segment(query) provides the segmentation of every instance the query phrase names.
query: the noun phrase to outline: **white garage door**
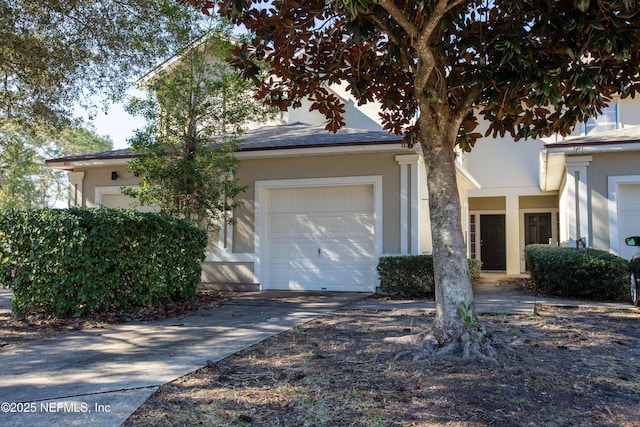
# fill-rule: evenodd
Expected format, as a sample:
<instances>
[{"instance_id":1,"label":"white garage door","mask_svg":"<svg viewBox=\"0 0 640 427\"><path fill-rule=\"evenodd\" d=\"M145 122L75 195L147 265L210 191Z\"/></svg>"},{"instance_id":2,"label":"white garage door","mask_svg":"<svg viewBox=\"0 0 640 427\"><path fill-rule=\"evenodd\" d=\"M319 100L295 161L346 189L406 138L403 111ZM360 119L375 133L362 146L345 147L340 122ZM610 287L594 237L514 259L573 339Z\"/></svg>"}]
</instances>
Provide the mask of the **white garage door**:
<instances>
[{"instance_id":1,"label":"white garage door","mask_svg":"<svg viewBox=\"0 0 640 427\"><path fill-rule=\"evenodd\" d=\"M372 291L375 287L373 185L340 186L270 189L268 197L267 216L268 278L266 287L271 289L349 291Z\"/></svg>"},{"instance_id":2,"label":"white garage door","mask_svg":"<svg viewBox=\"0 0 640 427\"><path fill-rule=\"evenodd\" d=\"M620 256L628 259L637 252L637 248L626 246L624 239L631 236L640 236L640 184L621 184L618 189L618 212L620 248Z\"/></svg>"}]
</instances>

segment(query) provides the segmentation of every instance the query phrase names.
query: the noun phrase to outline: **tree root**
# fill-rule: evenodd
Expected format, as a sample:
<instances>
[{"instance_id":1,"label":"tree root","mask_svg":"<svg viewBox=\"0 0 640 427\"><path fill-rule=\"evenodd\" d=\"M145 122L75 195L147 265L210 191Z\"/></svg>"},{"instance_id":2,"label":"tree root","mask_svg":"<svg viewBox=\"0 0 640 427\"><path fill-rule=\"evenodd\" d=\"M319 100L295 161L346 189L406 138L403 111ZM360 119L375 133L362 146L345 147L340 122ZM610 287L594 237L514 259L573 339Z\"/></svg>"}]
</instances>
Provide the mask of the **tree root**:
<instances>
[{"instance_id":1,"label":"tree root","mask_svg":"<svg viewBox=\"0 0 640 427\"><path fill-rule=\"evenodd\" d=\"M442 335L440 331L423 332L414 337L412 341L414 347L409 350L397 354L395 360L411 358L415 361L427 361L435 358L454 357L461 357L465 359L476 359L489 364L500 365L499 358L503 353L515 353L515 350L502 343L482 326L472 326L464 329L458 337L448 339L443 344L436 338Z\"/></svg>"}]
</instances>

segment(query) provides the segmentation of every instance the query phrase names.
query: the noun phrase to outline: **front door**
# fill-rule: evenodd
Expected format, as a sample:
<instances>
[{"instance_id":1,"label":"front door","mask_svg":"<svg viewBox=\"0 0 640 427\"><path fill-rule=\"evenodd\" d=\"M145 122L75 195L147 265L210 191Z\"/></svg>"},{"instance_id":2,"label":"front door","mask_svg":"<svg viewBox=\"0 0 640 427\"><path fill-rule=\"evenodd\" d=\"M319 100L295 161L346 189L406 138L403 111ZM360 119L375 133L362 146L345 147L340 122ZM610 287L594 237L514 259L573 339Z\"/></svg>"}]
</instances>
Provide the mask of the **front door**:
<instances>
[{"instance_id":1,"label":"front door","mask_svg":"<svg viewBox=\"0 0 640 427\"><path fill-rule=\"evenodd\" d=\"M497 271L502 271L506 270L506 246L505 223L505 215L480 215L481 249L482 270Z\"/></svg>"},{"instance_id":2,"label":"front door","mask_svg":"<svg viewBox=\"0 0 640 427\"><path fill-rule=\"evenodd\" d=\"M525 225L525 245L534 244L548 244L552 236L551 213L528 213L524 215Z\"/></svg>"}]
</instances>

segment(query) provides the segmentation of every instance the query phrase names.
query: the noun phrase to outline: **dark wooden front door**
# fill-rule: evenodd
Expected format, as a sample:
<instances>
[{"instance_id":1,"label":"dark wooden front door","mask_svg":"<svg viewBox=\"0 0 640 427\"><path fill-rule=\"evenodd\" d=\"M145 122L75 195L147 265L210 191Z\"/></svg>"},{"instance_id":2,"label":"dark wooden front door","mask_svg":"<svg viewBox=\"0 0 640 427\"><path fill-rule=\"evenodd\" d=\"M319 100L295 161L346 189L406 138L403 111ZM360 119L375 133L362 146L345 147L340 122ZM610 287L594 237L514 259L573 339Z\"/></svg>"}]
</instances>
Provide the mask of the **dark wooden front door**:
<instances>
[{"instance_id":1,"label":"dark wooden front door","mask_svg":"<svg viewBox=\"0 0 640 427\"><path fill-rule=\"evenodd\" d=\"M548 244L552 234L551 213L529 213L524 215L525 227L525 245L534 244Z\"/></svg>"},{"instance_id":2,"label":"dark wooden front door","mask_svg":"<svg viewBox=\"0 0 640 427\"><path fill-rule=\"evenodd\" d=\"M505 215L480 215L481 251L482 270L506 270L506 246L505 223Z\"/></svg>"}]
</instances>

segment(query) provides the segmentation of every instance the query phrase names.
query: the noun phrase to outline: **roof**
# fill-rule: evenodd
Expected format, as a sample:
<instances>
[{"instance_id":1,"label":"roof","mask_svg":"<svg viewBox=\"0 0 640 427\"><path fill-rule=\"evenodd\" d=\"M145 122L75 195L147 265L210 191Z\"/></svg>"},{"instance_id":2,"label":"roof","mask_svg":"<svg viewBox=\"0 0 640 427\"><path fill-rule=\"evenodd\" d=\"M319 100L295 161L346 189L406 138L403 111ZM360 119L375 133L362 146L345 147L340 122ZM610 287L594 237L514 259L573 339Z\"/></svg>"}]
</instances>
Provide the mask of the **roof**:
<instances>
[{"instance_id":1,"label":"roof","mask_svg":"<svg viewBox=\"0 0 640 427\"><path fill-rule=\"evenodd\" d=\"M544 191L554 191L560 188L562 180L566 167L567 156L586 156L597 153L610 153L636 151L640 151L640 126L633 126L582 137L572 138L561 142L545 144L540 157L540 188Z\"/></svg>"},{"instance_id":2,"label":"roof","mask_svg":"<svg viewBox=\"0 0 640 427\"><path fill-rule=\"evenodd\" d=\"M272 150L306 149L324 147L336 148L341 147L352 147L390 144L396 146L402 143L402 136L392 135L384 131L343 128L335 133L325 130L324 125L312 125L297 123L293 125L265 127L248 131L241 136L242 141L238 152L252 152ZM78 166L94 166L121 163L125 163L137 155L129 149L119 149L110 151L69 156L46 160L45 165L52 168L61 169L71 169Z\"/></svg>"},{"instance_id":3,"label":"roof","mask_svg":"<svg viewBox=\"0 0 640 427\"><path fill-rule=\"evenodd\" d=\"M393 135L381 130L368 130L348 128L341 128L335 134L325 129L323 125L312 125L297 123L289 126L275 126L251 130L242 135L243 142L241 143L239 151L246 151L291 148L318 147L342 145L383 144L391 143L396 144L402 142L402 136Z\"/></svg>"},{"instance_id":4,"label":"roof","mask_svg":"<svg viewBox=\"0 0 640 427\"><path fill-rule=\"evenodd\" d=\"M545 144L544 148L554 152L566 151L567 148L571 149L577 147L589 147L589 151L607 151L616 145L618 149L631 148L626 144L640 144L640 126L632 126L628 127L581 137L567 139L561 142Z\"/></svg>"}]
</instances>

